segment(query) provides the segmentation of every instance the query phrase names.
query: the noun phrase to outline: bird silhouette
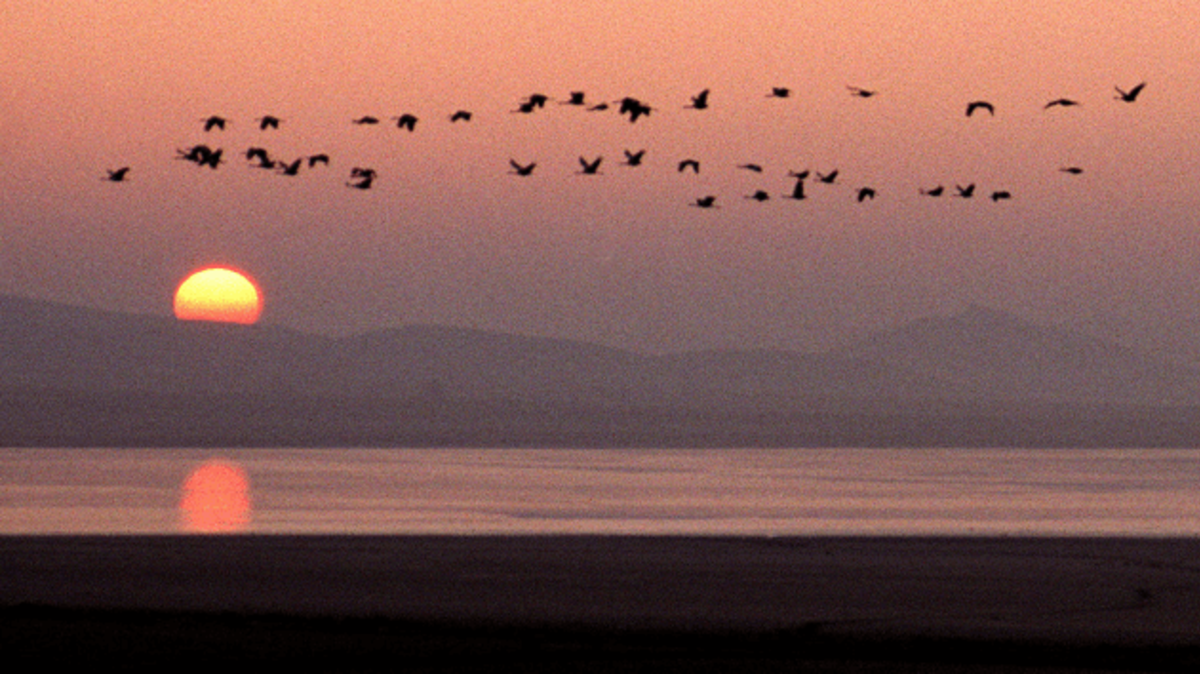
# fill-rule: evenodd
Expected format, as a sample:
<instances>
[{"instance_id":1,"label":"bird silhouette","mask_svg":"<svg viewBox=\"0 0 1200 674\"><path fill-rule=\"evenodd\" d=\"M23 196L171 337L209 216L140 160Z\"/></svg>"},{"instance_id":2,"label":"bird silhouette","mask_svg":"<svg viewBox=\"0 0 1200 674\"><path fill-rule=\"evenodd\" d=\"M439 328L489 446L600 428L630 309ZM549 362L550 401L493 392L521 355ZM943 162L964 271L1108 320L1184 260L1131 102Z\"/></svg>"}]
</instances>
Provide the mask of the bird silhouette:
<instances>
[{"instance_id":1,"label":"bird silhouette","mask_svg":"<svg viewBox=\"0 0 1200 674\"><path fill-rule=\"evenodd\" d=\"M514 170L509 172L519 176L530 176L537 164L533 162L526 165L521 165L514 160L510 159L510 164Z\"/></svg>"},{"instance_id":2,"label":"bird silhouette","mask_svg":"<svg viewBox=\"0 0 1200 674\"><path fill-rule=\"evenodd\" d=\"M791 193L782 196L789 199L798 200L804 200L806 197L804 189L804 177L798 177Z\"/></svg>"},{"instance_id":3,"label":"bird silhouette","mask_svg":"<svg viewBox=\"0 0 1200 674\"><path fill-rule=\"evenodd\" d=\"M965 187L960 186L956 184L956 194L955 196L963 198L970 198L973 196L976 184L972 183Z\"/></svg>"},{"instance_id":4,"label":"bird silhouette","mask_svg":"<svg viewBox=\"0 0 1200 674\"><path fill-rule=\"evenodd\" d=\"M297 175L305 158L299 158L290 163L280 163L279 169L280 175L293 176Z\"/></svg>"},{"instance_id":5,"label":"bird silhouette","mask_svg":"<svg viewBox=\"0 0 1200 674\"><path fill-rule=\"evenodd\" d=\"M868 187L862 187L857 192L857 201L860 203L867 199L874 199L876 195L875 189Z\"/></svg>"},{"instance_id":6,"label":"bird silhouette","mask_svg":"<svg viewBox=\"0 0 1200 674\"><path fill-rule=\"evenodd\" d=\"M817 171L817 178L821 183L828 184L834 184L840 172L836 169L827 174L823 174Z\"/></svg>"},{"instance_id":7,"label":"bird silhouette","mask_svg":"<svg viewBox=\"0 0 1200 674\"><path fill-rule=\"evenodd\" d=\"M377 172L371 168L367 168L353 167L350 172L352 178L373 178L377 177Z\"/></svg>"},{"instance_id":8,"label":"bird silhouette","mask_svg":"<svg viewBox=\"0 0 1200 674\"><path fill-rule=\"evenodd\" d=\"M692 103L688 105L684 108L690 108L699 110L708 108L708 98L710 91L709 89L705 89L696 95L691 97Z\"/></svg>"},{"instance_id":9,"label":"bird silhouette","mask_svg":"<svg viewBox=\"0 0 1200 674\"><path fill-rule=\"evenodd\" d=\"M214 115L202 120L204 123L204 131L207 132L214 128L218 128L224 131L227 120L219 116Z\"/></svg>"},{"instance_id":10,"label":"bird silhouette","mask_svg":"<svg viewBox=\"0 0 1200 674\"><path fill-rule=\"evenodd\" d=\"M791 95L791 90L786 87L772 87L771 92L766 97L773 98L787 98Z\"/></svg>"},{"instance_id":11,"label":"bird silhouette","mask_svg":"<svg viewBox=\"0 0 1200 674\"><path fill-rule=\"evenodd\" d=\"M623 165L634 167L641 165L646 151L644 148L636 152L631 152L629 149L624 150L625 160L622 164Z\"/></svg>"},{"instance_id":12,"label":"bird silhouette","mask_svg":"<svg viewBox=\"0 0 1200 674\"><path fill-rule=\"evenodd\" d=\"M699 161L692 159L684 159L677 164L677 172L682 172L690 168L692 169L693 173L699 174L698 173L700 169Z\"/></svg>"},{"instance_id":13,"label":"bird silhouette","mask_svg":"<svg viewBox=\"0 0 1200 674\"><path fill-rule=\"evenodd\" d=\"M1129 90L1125 91L1118 87L1114 87L1118 94L1115 98L1124 102L1130 103L1135 102L1138 96L1145 86L1146 82L1142 82Z\"/></svg>"},{"instance_id":14,"label":"bird silhouette","mask_svg":"<svg viewBox=\"0 0 1200 674\"><path fill-rule=\"evenodd\" d=\"M930 189L919 189L919 194L932 197L940 197L944 192L944 187L941 185L939 185L934 188Z\"/></svg>"},{"instance_id":15,"label":"bird silhouette","mask_svg":"<svg viewBox=\"0 0 1200 674\"><path fill-rule=\"evenodd\" d=\"M371 116L362 116L362 117L352 120L352 123L359 125L374 125L379 123L379 119L375 117Z\"/></svg>"},{"instance_id":16,"label":"bird silhouette","mask_svg":"<svg viewBox=\"0 0 1200 674\"><path fill-rule=\"evenodd\" d=\"M1073 175L1078 175L1083 173L1083 169L1079 167L1075 166L1071 166L1067 167L1059 168L1059 171Z\"/></svg>"},{"instance_id":17,"label":"bird silhouette","mask_svg":"<svg viewBox=\"0 0 1200 674\"><path fill-rule=\"evenodd\" d=\"M458 110L449 116L450 122L466 121L470 121L472 118L472 114L470 111L462 110Z\"/></svg>"},{"instance_id":18,"label":"bird silhouette","mask_svg":"<svg viewBox=\"0 0 1200 674\"><path fill-rule=\"evenodd\" d=\"M415 126L418 121L417 117L409 113L406 113L399 116L390 118L397 122L397 128L406 129L410 132L415 131Z\"/></svg>"},{"instance_id":19,"label":"bird silhouette","mask_svg":"<svg viewBox=\"0 0 1200 674\"><path fill-rule=\"evenodd\" d=\"M790 177L796 178L800 180L803 180L809 177L810 172L808 169L798 172L790 170L787 175Z\"/></svg>"},{"instance_id":20,"label":"bird silhouette","mask_svg":"<svg viewBox=\"0 0 1200 674\"><path fill-rule=\"evenodd\" d=\"M591 112L598 111L606 111L609 107L608 103L601 102L601 103L588 107L587 111Z\"/></svg>"},{"instance_id":21,"label":"bird silhouette","mask_svg":"<svg viewBox=\"0 0 1200 674\"><path fill-rule=\"evenodd\" d=\"M274 116L267 115L256 119L258 120L260 130L265 130L269 128L274 129L278 129L281 121L280 119Z\"/></svg>"},{"instance_id":22,"label":"bird silhouette","mask_svg":"<svg viewBox=\"0 0 1200 674\"><path fill-rule=\"evenodd\" d=\"M712 195L708 195L703 197L698 198L693 202L690 205L701 208L714 208L718 207L715 205L716 197Z\"/></svg>"},{"instance_id":23,"label":"bird silhouette","mask_svg":"<svg viewBox=\"0 0 1200 674\"><path fill-rule=\"evenodd\" d=\"M348 182L345 184L349 187L361 190L371 189L375 175L368 175L363 177L357 182Z\"/></svg>"},{"instance_id":24,"label":"bird silhouette","mask_svg":"<svg viewBox=\"0 0 1200 674\"><path fill-rule=\"evenodd\" d=\"M598 173L598 169L602 161L603 157L598 157L594 160L590 162L585 159L584 157L580 156L579 161L583 169L577 173L582 174L590 175Z\"/></svg>"},{"instance_id":25,"label":"bird silhouette","mask_svg":"<svg viewBox=\"0 0 1200 674\"><path fill-rule=\"evenodd\" d=\"M213 152L207 145L201 144L192 147L187 150L177 149L177 159L194 162L201 165Z\"/></svg>"},{"instance_id":26,"label":"bird silhouette","mask_svg":"<svg viewBox=\"0 0 1200 674\"><path fill-rule=\"evenodd\" d=\"M868 98L877 95L878 91L865 89L859 87L847 85L847 88L850 92L852 96L863 98Z\"/></svg>"},{"instance_id":27,"label":"bird silhouette","mask_svg":"<svg viewBox=\"0 0 1200 674\"><path fill-rule=\"evenodd\" d=\"M258 147L251 147L246 150L245 156L247 160L258 160L258 164L251 164L252 168L272 169L276 167L276 162L271 159L265 149Z\"/></svg>"},{"instance_id":28,"label":"bird silhouette","mask_svg":"<svg viewBox=\"0 0 1200 674\"><path fill-rule=\"evenodd\" d=\"M558 102L561 105L565 105L582 106L586 105L585 100L585 92L581 91L574 91L570 92L567 100Z\"/></svg>"},{"instance_id":29,"label":"bird silhouette","mask_svg":"<svg viewBox=\"0 0 1200 674\"><path fill-rule=\"evenodd\" d=\"M538 108L543 108L549 99L549 97L543 94L535 93L530 95L526 98L525 102L530 104Z\"/></svg>"},{"instance_id":30,"label":"bird silhouette","mask_svg":"<svg viewBox=\"0 0 1200 674\"><path fill-rule=\"evenodd\" d=\"M536 105L534 103L527 101L520 103L517 109L516 109L509 112L515 113L530 114L536 109Z\"/></svg>"},{"instance_id":31,"label":"bird silhouette","mask_svg":"<svg viewBox=\"0 0 1200 674\"><path fill-rule=\"evenodd\" d=\"M201 144L194 146L185 152L177 149L178 159L194 162L199 166L208 166L213 169L216 169L222 161L223 149L212 150L206 145Z\"/></svg>"},{"instance_id":32,"label":"bird silhouette","mask_svg":"<svg viewBox=\"0 0 1200 674\"><path fill-rule=\"evenodd\" d=\"M320 154L312 155L307 157L308 168L313 168L319 163L329 166L330 159L327 154L322 153Z\"/></svg>"},{"instance_id":33,"label":"bird silhouette","mask_svg":"<svg viewBox=\"0 0 1200 674\"><path fill-rule=\"evenodd\" d=\"M1047 103L1044 107L1044 109L1048 109L1052 107L1071 107L1081 105L1077 101L1066 98L1058 98Z\"/></svg>"},{"instance_id":34,"label":"bird silhouette","mask_svg":"<svg viewBox=\"0 0 1200 674\"><path fill-rule=\"evenodd\" d=\"M648 105L646 105L636 98L626 97L617 101L620 105L618 109L618 114L629 114L630 123L636 122L639 117L644 116L648 116L652 110Z\"/></svg>"},{"instance_id":35,"label":"bird silhouette","mask_svg":"<svg viewBox=\"0 0 1200 674\"><path fill-rule=\"evenodd\" d=\"M107 176L101 179L110 182L124 182L131 168L127 166L112 170L106 169Z\"/></svg>"},{"instance_id":36,"label":"bird silhouette","mask_svg":"<svg viewBox=\"0 0 1200 674\"><path fill-rule=\"evenodd\" d=\"M752 171L758 173L762 173L763 169L761 165L750 163L746 164L741 164L737 165L737 168Z\"/></svg>"},{"instance_id":37,"label":"bird silhouette","mask_svg":"<svg viewBox=\"0 0 1200 674\"><path fill-rule=\"evenodd\" d=\"M222 162L223 149L219 148L212 151L198 162L198 165L203 166L208 166L215 171Z\"/></svg>"},{"instance_id":38,"label":"bird silhouette","mask_svg":"<svg viewBox=\"0 0 1200 674\"><path fill-rule=\"evenodd\" d=\"M1006 200L1011 198L1011 194L1007 191L995 191L991 193L990 197L993 202L997 202L1001 200Z\"/></svg>"},{"instance_id":39,"label":"bird silhouette","mask_svg":"<svg viewBox=\"0 0 1200 674\"><path fill-rule=\"evenodd\" d=\"M640 104L632 109L629 114L630 114L629 121L632 123L636 122L639 117L648 116L652 112L652 108L644 104Z\"/></svg>"},{"instance_id":40,"label":"bird silhouette","mask_svg":"<svg viewBox=\"0 0 1200 674\"><path fill-rule=\"evenodd\" d=\"M982 101L972 101L967 104L966 112L966 116L971 117L976 110L981 109L985 110L994 116L994 107L990 102L980 100Z\"/></svg>"},{"instance_id":41,"label":"bird silhouette","mask_svg":"<svg viewBox=\"0 0 1200 674\"><path fill-rule=\"evenodd\" d=\"M745 199L751 199L760 202L766 201L770 198L769 194L764 190L756 190L753 194L744 196Z\"/></svg>"}]
</instances>

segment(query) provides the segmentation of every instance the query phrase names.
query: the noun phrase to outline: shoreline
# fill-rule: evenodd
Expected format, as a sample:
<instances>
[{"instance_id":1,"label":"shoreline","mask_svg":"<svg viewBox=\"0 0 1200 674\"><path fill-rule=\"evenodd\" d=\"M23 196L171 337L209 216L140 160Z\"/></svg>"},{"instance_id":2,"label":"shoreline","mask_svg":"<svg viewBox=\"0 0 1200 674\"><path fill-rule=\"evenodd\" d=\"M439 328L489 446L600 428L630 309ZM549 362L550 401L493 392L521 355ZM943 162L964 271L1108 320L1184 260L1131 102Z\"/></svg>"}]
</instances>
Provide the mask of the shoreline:
<instances>
[{"instance_id":1,"label":"shoreline","mask_svg":"<svg viewBox=\"0 0 1200 674\"><path fill-rule=\"evenodd\" d=\"M1200 539L1091 538L835 537L783 538L582 536L232 536L0 536L0 613L7 642L21 634L170 631L169 625L203 624L198 633L222 634L237 643L255 633L288 642L301 636L361 627L445 646L449 654L469 645L561 641L581 657L607 644L639 660L682 651L709 658L775 656L841 662L860 653L891 662L908 652L923 662L950 648L959 664L978 655L988 665L1014 647L1021 661L1035 664L1107 651L1120 658L1163 660L1158 664L1200 663ZM661 650L673 639L688 645ZM338 651L339 636L326 645Z\"/></svg>"}]
</instances>

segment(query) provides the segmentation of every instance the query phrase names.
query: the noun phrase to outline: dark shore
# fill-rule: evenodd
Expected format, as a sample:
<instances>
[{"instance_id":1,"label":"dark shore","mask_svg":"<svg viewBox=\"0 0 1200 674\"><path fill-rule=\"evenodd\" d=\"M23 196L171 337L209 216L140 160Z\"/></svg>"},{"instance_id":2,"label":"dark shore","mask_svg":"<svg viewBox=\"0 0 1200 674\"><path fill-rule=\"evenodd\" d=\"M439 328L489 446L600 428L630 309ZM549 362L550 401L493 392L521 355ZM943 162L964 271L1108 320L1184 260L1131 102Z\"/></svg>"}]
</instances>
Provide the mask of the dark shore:
<instances>
[{"instance_id":1,"label":"dark shore","mask_svg":"<svg viewBox=\"0 0 1200 674\"><path fill-rule=\"evenodd\" d=\"M0 649L6 661L32 666L113 663L132 668L269 665L345 671L721 671L749 666L758 671L902 671L925 672L1070 671L1196 671L1200 664L1200 539L514 537L198 536L0 537Z\"/></svg>"}]
</instances>

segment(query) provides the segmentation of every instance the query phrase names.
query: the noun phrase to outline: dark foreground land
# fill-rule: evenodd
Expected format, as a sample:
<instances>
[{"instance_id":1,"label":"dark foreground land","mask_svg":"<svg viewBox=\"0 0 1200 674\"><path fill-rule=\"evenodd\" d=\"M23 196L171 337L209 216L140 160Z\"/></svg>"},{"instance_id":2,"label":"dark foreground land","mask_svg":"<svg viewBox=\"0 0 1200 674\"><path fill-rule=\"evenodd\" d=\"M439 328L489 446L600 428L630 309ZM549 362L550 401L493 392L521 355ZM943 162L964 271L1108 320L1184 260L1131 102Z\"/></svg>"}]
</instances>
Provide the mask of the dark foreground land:
<instances>
[{"instance_id":1,"label":"dark foreground land","mask_svg":"<svg viewBox=\"0 0 1200 674\"><path fill-rule=\"evenodd\" d=\"M1200 540L1133 539L536 537L162 536L158 537L0 537L0 651L5 662L52 671L53 665L118 665L128 668L294 667L306 670L600 672L813 671L991 672L1200 671Z\"/></svg>"}]
</instances>

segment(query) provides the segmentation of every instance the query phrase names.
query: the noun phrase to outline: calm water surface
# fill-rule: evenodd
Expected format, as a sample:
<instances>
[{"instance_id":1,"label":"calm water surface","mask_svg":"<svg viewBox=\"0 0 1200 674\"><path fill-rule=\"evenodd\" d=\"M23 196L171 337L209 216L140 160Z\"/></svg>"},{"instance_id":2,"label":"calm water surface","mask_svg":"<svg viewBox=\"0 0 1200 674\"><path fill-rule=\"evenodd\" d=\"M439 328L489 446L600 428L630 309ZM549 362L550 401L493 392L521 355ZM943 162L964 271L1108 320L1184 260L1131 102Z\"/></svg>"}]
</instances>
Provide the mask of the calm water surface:
<instances>
[{"instance_id":1,"label":"calm water surface","mask_svg":"<svg viewBox=\"0 0 1200 674\"><path fill-rule=\"evenodd\" d=\"M1200 535L1200 450L758 449L725 450L305 449L189 450L173 449L0 449L0 533L178 533L187 521L180 509L184 481L199 466L214 459L240 465L249 479L252 510L243 530L254 533L353 533L534 534L571 533L770 535L862 534Z\"/></svg>"}]
</instances>

